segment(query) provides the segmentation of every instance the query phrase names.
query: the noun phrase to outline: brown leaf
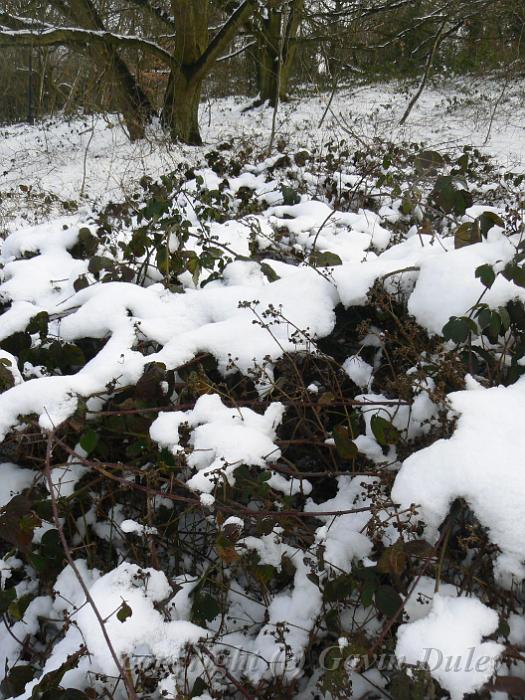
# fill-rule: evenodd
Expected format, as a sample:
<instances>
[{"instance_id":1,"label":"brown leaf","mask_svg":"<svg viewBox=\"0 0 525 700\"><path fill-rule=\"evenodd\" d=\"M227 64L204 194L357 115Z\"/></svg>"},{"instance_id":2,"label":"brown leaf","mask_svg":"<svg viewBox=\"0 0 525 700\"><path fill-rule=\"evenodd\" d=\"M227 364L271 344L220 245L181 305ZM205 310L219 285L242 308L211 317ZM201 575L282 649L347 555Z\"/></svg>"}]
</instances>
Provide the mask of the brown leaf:
<instances>
[{"instance_id":1,"label":"brown leaf","mask_svg":"<svg viewBox=\"0 0 525 700\"><path fill-rule=\"evenodd\" d=\"M512 676L497 676L490 685L488 689L492 692L503 692L515 697L525 697L525 680Z\"/></svg>"}]
</instances>

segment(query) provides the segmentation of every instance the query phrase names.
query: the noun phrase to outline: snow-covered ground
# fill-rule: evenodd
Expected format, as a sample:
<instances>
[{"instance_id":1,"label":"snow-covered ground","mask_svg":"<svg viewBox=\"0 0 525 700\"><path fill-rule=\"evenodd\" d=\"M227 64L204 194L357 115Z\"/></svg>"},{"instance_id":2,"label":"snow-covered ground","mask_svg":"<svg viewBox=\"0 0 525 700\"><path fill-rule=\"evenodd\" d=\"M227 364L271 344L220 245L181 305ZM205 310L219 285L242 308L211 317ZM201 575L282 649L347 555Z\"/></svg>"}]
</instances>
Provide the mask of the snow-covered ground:
<instances>
[{"instance_id":1,"label":"snow-covered ground","mask_svg":"<svg viewBox=\"0 0 525 700\"><path fill-rule=\"evenodd\" d=\"M306 190L294 204L283 202L282 172L274 173L275 156L243 165L240 175L227 177L224 191L231 204L229 219L204 226L196 211L203 190L217 192L222 179L205 166L205 152L227 141L253 146L259 155L267 149L272 115L266 108L243 112L247 102L234 98L214 101L202 109L204 148L192 149L168 144L155 126L146 141L129 145L118 123L90 117L3 128L0 146L0 213L4 239L0 253L1 341L23 334L32 318L47 318L49 338L72 344L88 339L99 342L90 360L74 373L51 372L31 362L18 369L15 354L0 350L1 367L12 374L12 383L0 395L0 438L21 427L28 416L36 415L41 429L51 431L73 416L83 398L92 417L114 391L136 384L153 361L175 371L203 351L213 356L224 375L234 368L256 379L257 390L266 402L264 411L228 405L219 394L203 392L192 407L160 412L148 429L150 440L176 457L187 454L186 469L176 476L193 506L212 512L226 482L233 488L240 464L269 473L266 486L287 497L304 496L304 510L317 517L308 558L277 524L269 534L248 534L249 508L220 523L237 531L224 565L248 551L257 554L259 564L283 573L286 560L294 570L289 585L258 600L248 594L244 577L236 579L228 600L232 615L195 624L190 597L201 582L188 574L169 579L162 571L148 569L148 586L135 562L124 561L107 573L93 569L79 556L78 571L107 624L106 629L121 660L153 655L168 668L157 690L176 697L184 645L210 639L257 660L245 674L254 685L277 676L291 683L324 609L323 588L331 577L352 572L356 565L374 569L377 543L367 529L377 481L374 476L337 475L330 498L316 499L313 480L290 478L272 467L283 453L277 438L286 407L271 396L275 365L286 353L312 351L312 341L333 333L336 306L362 308L373 285L380 281L389 293L402 295L410 316L427 334L440 336L450 316L464 316L480 299L498 314L510 301L525 303L525 291L520 279L499 274L521 246L521 230L504 226L504 203L490 208L470 182L476 200L454 222L469 226L488 210L494 216L483 240L461 248L449 227L442 230L394 229L410 219L399 195L385 196L377 210L338 211ZM374 376L384 367L383 331L371 329L357 353L350 348L339 372L354 381L365 431L352 442L371 468L396 471L391 497L404 514L416 503L427 547L442 545L440 529L455 499L465 499L495 548L493 558L496 581L505 595L523 581L525 554L525 380L490 388L472 374L440 404L428 375L413 381L411 407L373 391ZM277 119L277 140L285 139L289 153L306 148L320 157L330 141L347 140L358 146L384 141L417 141L448 153L468 143L495 157L502 167L525 170L525 111L519 85L502 95L499 86L485 83L458 96L451 86L426 90L403 128L398 123L409 96L397 86L358 87L330 95L309 97L282 105ZM107 202L129 199L142 175L157 177L184 164L199 170L176 196L170 213L182 213L190 221L188 251L199 256L207 246L221 246L233 258L219 277L200 288L188 271L179 277L184 291L172 288L146 258L143 285L117 279L101 284L87 256L71 253L75 245L91 240L98 229L92 214ZM470 654L471 669L436 666L431 673L454 700L480 689L491 677L510 637L517 646L525 642L523 617L514 609L505 635L482 580L465 590L453 582L440 586L422 570L407 593L407 614L397 632L396 657L414 665L424 659L429 647L463 662ZM53 584L54 595L39 590L36 572L16 557L0 560L1 588L14 576L18 595L33 594L24 616L9 631L0 627L0 672L20 662L20 637L38 638L41 617L55 622L66 614L75 620L45 651L41 665L44 675L58 669L85 642L91 654L65 670L64 684L83 689L88 673L110 676L117 672L91 605L87 605L69 565ZM113 524L124 534L158 535L158 530L132 520L120 505L113 512L111 529L93 509L86 517L101 540L110 540ZM10 463L0 466L0 504L41 478L42 474ZM51 479L59 495L70 497L85 468L72 458L52 470ZM379 636L383 618L367 620L361 601L340 629L341 650L351 642L355 619L364 619L360 633ZM394 546L399 535L394 507L388 498L376 513L384 529L381 547ZM378 438L377 419L385 419L414 446L408 459L399 457L395 443ZM416 444L441 426L443 405L456 422L451 436L418 449ZM362 697L373 685L384 698L385 678L374 672L354 678L354 697ZM504 365L514 360L509 328L502 328L491 347ZM258 213L235 217L241 189L252 191ZM114 232L122 251L142 222L137 216ZM313 675L293 696L308 700L318 697ZM486 292L477 268L491 266L496 276ZM436 359L422 356L405 374L411 378ZM339 264L313 264L318 253L337 255ZM91 254L108 255L109 244L96 242ZM165 247L174 254L179 245L168 231ZM44 341L38 327L29 340L35 346ZM192 671L194 679L204 674L202 658ZM314 384L306 388L314 398L324 387ZM115 618L123 600L132 611ZM30 698L36 679L18 697ZM292 263L292 252L300 253L306 262ZM441 342L446 352L455 350L452 340ZM523 663L512 671L525 679ZM153 229L163 217L150 217ZM308 183L308 165L300 173ZM178 427L186 429L184 445Z\"/></svg>"},{"instance_id":2,"label":"snow-covered ground","mask_svg":"<svg viewBox=\"0 0 525 700\"><path fill-rule=\"evenodd\" d=\"M201 163L204 152L226 141L233 141L238 148L245 142L261 152L268 147L273 110L262 108L244 111L250 102L242 98L224 98L205 103L201 109L201 128L205 145L203 149L187 148L170 143L157 125L152 126L147 140L132 144L127 139L118 119L89 116L64 121L59 119L45 120L35 126L19 125L0 129L0 193L9 191L20 194L19 185L26 185L41 193L72 201L102 204L110 200L119 200L129 194L130 186L144 175L156 176L173 170L182 162ZM374 138L395 142L408 141L424 142L428 147L449 150L468 143L495 157L503 164L515 168L525 168L525 84L508 86L503 93L500 84L474 80L426 88L403 127L399 122L415 86L385 85L361 86L339 90L332 100L327 93L292 100L281 105L277 119L277 139L285 140L291 149L305 147L322 153L330 141L344 139L357 146L368 144ZM24 196L17 199L16 209L23 208Z\"/></svg>"}]
</instances>

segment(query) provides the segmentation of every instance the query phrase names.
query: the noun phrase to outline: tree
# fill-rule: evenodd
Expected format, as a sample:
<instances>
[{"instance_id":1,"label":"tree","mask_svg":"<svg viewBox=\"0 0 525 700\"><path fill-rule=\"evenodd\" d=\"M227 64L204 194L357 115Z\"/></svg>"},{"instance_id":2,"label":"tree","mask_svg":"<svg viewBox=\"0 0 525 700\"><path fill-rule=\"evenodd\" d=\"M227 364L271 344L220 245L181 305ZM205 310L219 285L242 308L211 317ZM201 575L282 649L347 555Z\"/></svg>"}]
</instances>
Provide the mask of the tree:
<instances>
[{"instance_id":1,"label":"tree","mask_svg":"<svg viewBox=\"0 0 525 700\"><path fill-rule=\"evenodd\" d=\"M112 18L122 12L122 8L117 1L108 4L97 0L50 0L43 16L37 17L33 8L19 15L6 11L0 11L0 46L43 46L62 45L74 50L84 51L92 61L106 69L115 88L115 101L124 118L131 139L143 137L145 124L155 111L141 86L138 77L132 73L125 59L125 52L131 50L138 51L164 64L169 69L169 77L163 99L162 120L174 139L190 144L201 144L198 120L198 111L203 80L207 77L217 59L255 9L255 0L244 0L234 9L211 39L208 24L211 0L172 0L170 7L171 13L147 0L131 0L136 9L168 26L171 31L167 38L148 37L117 30L111 24ZM101 6L105 7L105 21Z\"/></svg>"},{"instance_id":2,"label":"tree","mask_svg":"<svg viewBox=\"0 0 525 700\"><path fill-rule=\"evenodd\" d=\"M297 45L297 41L304 5L304 0L294 0L278 5L270 0L266 5L264 14L260 13L257 19L253 23L253 30L257 39L257 81L259 93L258 104L268 102L271 106L275 106L279 100L285 100L288 95L289 82Z\"/></svg>"},{"instance_id":3,"label":"tree","mask_svg":"<svg viewBox=\"0 0 525 700\"><path fill-rule=\"evenodd\" d=\"M209 73L214 63L252 13L255 5L254 0L244 0L210 41L208 28L209 0L173 0L173 10L177 31L175 48L171 63L171 71L164 99L162 114L162 121L169 129L173 137L190 144L201 144L198 120L198 111L203 80Z\"/></svg>"}]
</instances>

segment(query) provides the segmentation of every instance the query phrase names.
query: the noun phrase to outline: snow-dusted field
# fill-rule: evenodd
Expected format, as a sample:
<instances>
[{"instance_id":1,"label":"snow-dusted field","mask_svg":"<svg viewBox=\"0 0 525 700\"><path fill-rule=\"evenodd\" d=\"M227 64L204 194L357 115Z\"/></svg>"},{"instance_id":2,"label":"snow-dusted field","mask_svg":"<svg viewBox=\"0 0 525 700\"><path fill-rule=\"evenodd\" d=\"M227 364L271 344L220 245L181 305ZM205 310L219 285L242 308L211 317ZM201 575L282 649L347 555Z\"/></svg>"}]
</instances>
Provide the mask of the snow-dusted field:
<instances>
[{"instance_id":1,"label":"snow-dusted field","mask_svg":"<svg viewBox=\"0 0 525 700\"><path fill-rule=\"evenodd\" d=\"M128 195L130 186L144 175L156 176L175 169L181 162L202 163L202 153L230 139L239 147L244 141L262 152L268 147L273 112L266 108L243 111L251 103L243 98L227 98L204 104L201 109L201 127L205 144L203 149L187 148L168 143L158 126L152 126L148 140L134 144L129 143L117 118L87 116L66 122L56 119L39 123L34 127L22 125L1 128L0 155L0 192L19 191L20 183L30 186L39 192L82 203L102 203ZM499 84L472 81L467 84L449 84L424 91L404 126L399 126L399 121L414 88L388 85L364 86L341 90L330 101L330 94L297 98L281 105L277 121L277 134L293 148L315 148L321 154L330 141L344 139L356 146L365 146L376 137L386 141L419 141L434 149L452 149L468 143L495 157L503 164L516 168L525 167L525 85L507 86L502 97Z\"/></svg>"},{"instance_id":2,"label":"snow-dusted field","mask_svg":"<svg viewBox=\"0 0 525 700\"><path fill-rule=\"evenodd\" d=\"M7 439L35 419L46 434L75 419L84 400L89 423L117 391L136 385L152 362L176 371L204 352L215 358L222 375L234 369L254 379L260 406L231 406L219 393L203 391L192 407L178 406L179 396L163 382L173 404L150 419L149 442L188 461L176 477L192 507L203 511L211 524L222 506L224 483L233 487L240 464L269 474L265 482L276 498L302 498L301 509L317 518L307 550L276 523L271 533L255 534L248 506L216 527L234 529L236 538L222 561L229 615L195 619L191 599L209 572L171 574L151 568L144 586L125 536L160 537L158 529L119 503L104 520L94 506L83 517L103 543L117 536L118 566L101 572L79 554L76 573L68 565L44 591L33 564L9 551L0 562L1 588L16 582L16 597L31 596L22 618L0 623L0 673L22 663L20 639L28 637L40 652L38 673L17 696L29 699L41 676L63 667L62 686L84 689L88 680L99 690L117 670L96 616L74 576L81 576L106 625L113 648L120 660L154 657L166 667L153 697L175 698L187 682L182 665L185 644L205 642L216 654L230 648L252 661L246 677L255 689L276 678L291 684L315 634L324 640L318 622L325 609L327 580L377 565L377 542L368 529L372 509L382 526L380 547L394 547L415 503L423 527L404 536L425 541L435 554L446 538L440 530L455 499L465 499L493 545L491 564L501 600L479 579L464 587L459 574L437 587L435 578L442 570L424 565L407 589L393 592L407 603L392 649L398 660L417 665L432 647L445 656L470 660L469 669L436 665L431 676L456 700L488 683L510 644L525 647L525 624L516 590L525 578L525 378L493 387L483 372L464 372L460 388L440 397L431 367L465 340L441 337L450 317L464 317L481 301L498 314L495 338L472 341L498 356L498 369L524 366L518 334L501 309L525 302L525 285L518 273L502 274L506 265L521 265L522 229L504 222L506 202L487 199L507 169L525 171L525 110L518 85L503 94L497 85L485 83L456 95L450 87L425 91L404 128L398 125L408 97L396 86L361 87L337 93L297 99L282 106L277 119L277 140L284 139L289 155L306 148L313 154L309 162L278 167L276 152L264 159L273 114L264 108L246 112L240 99L218 100L202 108L204 148L190 149L168 144L154 125L147 141L129 145L117 121L90 117L3 128L0 146L0 301L0 342L27 335L32 349L57 341L73 346L91 340L97 347L80 368L66 372L19 360L15 351L0 350L0 366L12 377L0 397L0 438ZM335 308L363 309L376 282L405 304L408 318L438 343L404 372L411 382L411 403L381 393L378 387L387 358L385 331L373 325L337 369L337 376L353 383L364 430L351 441L369 471L362 477L350 471L332 478L332 496L318 497L317 482L276 468L285 448L279 438L287 407L274 382L278 361L294 352L311 353L316 340L331 336L336 324ZM345 139L358 149L383 141L414 141L457 156L465 143L495 157L494 183L479 185L465 175L459 191L472 197L463 210L450 213L433 229L425 228L425 209L432 195L427 181L421 185L421 201L409 211L400 191L382 192L375 181L366 185L379 206L342 210L318 192L319 170L328 145ZM129 221L117 221L107 241L97 240L96 212L110 201L130 200L142 176L156 178L183 164L197 169L161 214L144 216L172 255L181 247L174 231L161 228L164 215L181 215L189 223L184 252L197 258L210 249L223 251L225 270L203 287L188 269L175 290L143 252L138 254L142 284L116 277L102 284L100 277L109 256L121 263L142 221L139 199ZM0 506L32 484L70 498L87 469L85 441L62 464L49 467L48 483L29 463L0 465ZM258 564L283 573L286 559L294 572L282 590L269 588L258 599L249 589L249 581L230 567L246 551L258 554ZM373 642L386 623L359 599L341 624L337 643L342 651L353 642L356 629ZM254 147L253 160L223 179L205 165L205 153L227 141ZM375 669L353 676L355 699L373 689L388 699L387 678ZM332 698L328 691L319 694L320 670L299 680L290 698ZM223 219L207 221L200 208L206 195L222 188L225 199ZM482 239L458 246L456 225L487 224ZM409 457L399 455L396 441L378 435L379 417L410 445ZM234 697L221 679L194 698ZM451 438L424 442L441 428L447 414L454 423ZM59 522L44 518L32 532L35 545ZM190 671L192 683L209 668L209 658L200 655ZM313 403L328 393L321 381L304 387ZM348 188L360 180L350 166L338 174ZM497 672L525 679L522 659L509 672L503 664ZM238 213L245 190L250 191L253 213ZM89 651L71 668L66 662L84 643ZM305 185L292 204L282 187ZM483 265L495 275L489 285L475 272ZM338 447L338 437L327 429L322 445ZM46 318L46 331L30 326L34 318ZM382 486L372 470L393 476ZM509 629L498 626L504 608ZM116 617L124 601L131 611Z\"/></svg>"}]
</instances>

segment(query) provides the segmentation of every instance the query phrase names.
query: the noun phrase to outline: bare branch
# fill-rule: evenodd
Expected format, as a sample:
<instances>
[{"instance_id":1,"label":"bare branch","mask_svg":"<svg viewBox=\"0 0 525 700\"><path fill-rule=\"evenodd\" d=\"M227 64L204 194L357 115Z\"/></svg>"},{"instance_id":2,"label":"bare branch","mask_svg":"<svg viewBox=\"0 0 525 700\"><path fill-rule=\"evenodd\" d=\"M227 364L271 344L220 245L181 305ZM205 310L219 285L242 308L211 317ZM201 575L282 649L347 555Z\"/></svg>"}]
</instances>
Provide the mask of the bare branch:
<instances>
[{"instance_id":1,"label":"bare branch","mask_svg":"<svg viewBox=\"0 0 525 700\"><path fill-rule=\"evenodd\" d=\"M5 27L0 29L0 46L32 46L75 45L85 46L95 43L105 44L105 46L138 48L152 53L168 64L172 64L172 57L170 53L154 42L137 36L120 35L107 31L101 31L69 27L54 28L36 32L27 29L11 31Z\"/></svg>"}]
</instances>

